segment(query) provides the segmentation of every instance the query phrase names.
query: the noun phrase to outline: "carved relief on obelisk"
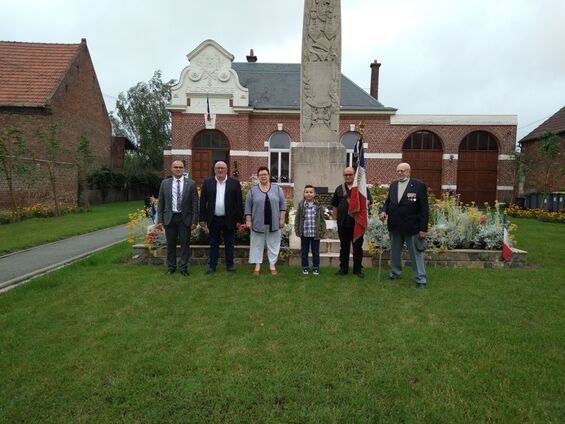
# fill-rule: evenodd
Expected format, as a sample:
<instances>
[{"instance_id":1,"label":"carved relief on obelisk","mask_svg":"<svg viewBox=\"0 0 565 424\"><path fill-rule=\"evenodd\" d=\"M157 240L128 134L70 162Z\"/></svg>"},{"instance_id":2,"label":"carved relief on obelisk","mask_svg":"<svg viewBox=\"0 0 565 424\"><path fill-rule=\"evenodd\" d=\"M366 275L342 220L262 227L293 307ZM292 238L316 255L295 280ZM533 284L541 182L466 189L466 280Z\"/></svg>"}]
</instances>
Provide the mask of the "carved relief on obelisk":
<instances>
[{"instance_id":1,"label":"carved relief on obelisk","mask_svg":"<svg viewBox=\"0 0 565 424\"><path fill-rule=\"evenodd\" d=\"M340 6L339 0L305 0L302 55L301 123L303 135L302 141L311 142L322 142L337 141L339 120L341 61L341 39Z\"/></svg>"},{"instance_id":2,"label":"carved relief on obelisk","mask_svg":"<svg viewBox=\"0 0 565 424\"><path fill-rule=\"evenodd\" d=\"M315 185L317 193L331 193L342 180L342 171L345 164L346 151L339 141L339 125L341 78L341 16L339 0L305 0L302 48L301 77L301 133L300 142L293 148L294 184L294 192L296 204L302 199L304 185L309 184Z\"/></svg>"}]
</instances>

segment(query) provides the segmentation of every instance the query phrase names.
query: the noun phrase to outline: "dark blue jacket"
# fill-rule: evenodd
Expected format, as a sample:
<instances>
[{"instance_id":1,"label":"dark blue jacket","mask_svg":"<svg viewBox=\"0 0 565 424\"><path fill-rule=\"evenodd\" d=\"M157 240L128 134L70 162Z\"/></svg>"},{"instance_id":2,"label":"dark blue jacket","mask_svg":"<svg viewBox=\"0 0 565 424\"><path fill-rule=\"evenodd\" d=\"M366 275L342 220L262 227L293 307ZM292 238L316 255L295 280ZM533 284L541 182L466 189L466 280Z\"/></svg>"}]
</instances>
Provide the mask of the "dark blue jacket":
<instances>
[{"instance_id":1,"label":"dark blue jacket","mask_svg":"<svg viewBox=\"0 0 565 424\"><path fill-rule=\"evenodd\" d=\"M411 235L416 234L420 231L428 232L428 221L429 211L427 189L426 185L422 182L416 179L410 178L404 194L400 200L398 198L398 180L390 184L388 195L384 205L383 211L387 213L388 217L388 231L395 232L406 235Z\"/></svg>"}]
</instances>

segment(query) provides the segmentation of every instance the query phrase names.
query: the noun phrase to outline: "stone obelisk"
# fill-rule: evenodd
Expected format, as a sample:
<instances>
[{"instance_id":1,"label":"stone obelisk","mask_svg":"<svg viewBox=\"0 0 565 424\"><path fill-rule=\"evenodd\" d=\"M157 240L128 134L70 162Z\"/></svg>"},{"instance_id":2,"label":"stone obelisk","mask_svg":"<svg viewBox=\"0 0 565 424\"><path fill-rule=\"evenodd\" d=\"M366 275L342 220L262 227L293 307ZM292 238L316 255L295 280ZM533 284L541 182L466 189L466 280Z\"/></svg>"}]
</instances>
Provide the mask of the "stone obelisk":
<instances>
[{"instance_id":1,"label":"stone obelisk","mask_svg":"<svg viewBox=\"0 0 565 424\"><path fill-rule=\"evenodd\" d=\"M342 172L345 163L346 151L339 141L339 123L341 76L341 17L340 0L305 0L303 30L301 72L301 141L294 150L294 197L296 202L303 198L303 187L307 184L314 185L320 191L327 189L330 193L343 181Z\"/></svg>"}]
</instances>

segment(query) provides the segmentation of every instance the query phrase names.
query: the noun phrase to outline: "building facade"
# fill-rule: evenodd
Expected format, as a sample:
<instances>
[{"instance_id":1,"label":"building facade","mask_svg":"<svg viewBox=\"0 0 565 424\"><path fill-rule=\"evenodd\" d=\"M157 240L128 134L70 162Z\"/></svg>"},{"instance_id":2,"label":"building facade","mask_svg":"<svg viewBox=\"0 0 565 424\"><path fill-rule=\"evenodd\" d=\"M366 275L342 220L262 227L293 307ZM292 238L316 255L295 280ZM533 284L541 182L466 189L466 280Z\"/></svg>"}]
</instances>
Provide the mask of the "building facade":
<instances>
[{"instance_id":1,"label":"building facade","mask_svg":"<svg viewBox=\"0 0 565 424\"><path fill-rule=\"evenodd\" d=\"M57 126L56 138L60 140L60 151L54 163L57 179L57 187L60 202L65 206L77 206L78 182L75 160L82 133L88 137L93 155L93 166L111 165L112 142L110 121L85 39L78 44L67 44L0 42L0 132L12 127L21 131L24 140L32 152L28 162L36 170L28 175L14 175L14 184L17 204L21 207L29 206L38 203L45 205L53 204L46 169L48 156L36 133L38 129L48 137L53 124ZM5 178L0 178L0 210L9 210L11 206Z\"/></svg>"},{"instance_id":2,"label":"building facade","mask_svg":"<svg viewBox=\"0 0 565 424\"><path fill-rule=\"evenodd\" d=\"M252 180L258 167L264 165L270 168L273 179L292 191L293 183L293 150L300 142L300 64L260 64L252 51L245 62L233 62L234 57L213 40L206 40L186 56L191 64L182 70L178 84L172 88L172 99L168 108L172 117L172 140L170 149L165 150L164 168L167 173L173 160L182 159L199 185L206 176L211 175L215 161L223 160L228 163L231 174L243 181ZM351 164L354 143L359 139L359 125L362 120L365 124L364 139L368 184L387 184L395 178L395 169L398 163L406 161L412 165L414 178L422 179L438 196L445 190L458 192L464 202L489 203L512 200L512 162L515 145L517 119L515 115L400 115L395 108L386 107L377 100L379 63L371 63L371 96L342 74L340 118L340 138L347 150L344 166Z\"/></svg>"}]
</instances>

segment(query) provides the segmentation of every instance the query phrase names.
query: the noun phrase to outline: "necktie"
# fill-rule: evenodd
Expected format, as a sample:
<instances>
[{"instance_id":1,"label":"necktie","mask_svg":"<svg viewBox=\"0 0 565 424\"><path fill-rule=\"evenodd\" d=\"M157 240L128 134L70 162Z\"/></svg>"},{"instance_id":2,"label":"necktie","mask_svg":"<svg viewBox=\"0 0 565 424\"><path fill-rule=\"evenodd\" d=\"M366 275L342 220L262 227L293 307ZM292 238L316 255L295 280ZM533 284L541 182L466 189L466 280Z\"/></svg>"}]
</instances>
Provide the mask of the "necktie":
<instances>
[{"instance_id":1,"label":"necktie","mask_svg":"<svg viewBox=\"0 0 565 424\"><path fill-rule=\"evenodd\" d=\"M181 198L180 183L180 179L177 179L176 194L176 206L177 212L180 212L181 210Z\"/></svg>"}]
</instances>

